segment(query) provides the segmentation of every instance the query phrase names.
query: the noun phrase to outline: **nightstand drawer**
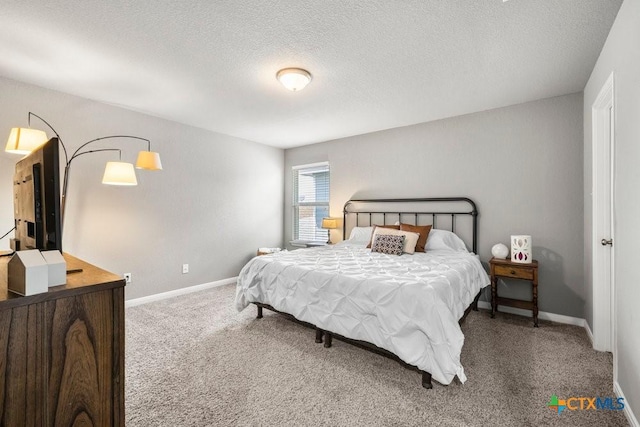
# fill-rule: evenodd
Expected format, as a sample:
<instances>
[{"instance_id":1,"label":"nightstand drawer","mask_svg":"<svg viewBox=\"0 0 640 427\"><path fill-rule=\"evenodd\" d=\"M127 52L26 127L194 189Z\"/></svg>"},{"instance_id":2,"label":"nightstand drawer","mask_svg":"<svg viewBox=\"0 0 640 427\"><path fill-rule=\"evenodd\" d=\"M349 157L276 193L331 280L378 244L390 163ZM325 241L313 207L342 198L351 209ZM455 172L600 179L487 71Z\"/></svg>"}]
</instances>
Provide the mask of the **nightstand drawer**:
<instances>
[{"instance_id":1,"label":"nightstand drawer","mask_svg":"<svg viewBox=\"0 0 640 427\"><path fill-rule=\"evenodd\" d=\"M524 267L507 266L499 265L495 265L495 275L500 276L507 277L511 277L520 279L533 280L534 273L533 269Z\"/></svg>"}]
</instances>

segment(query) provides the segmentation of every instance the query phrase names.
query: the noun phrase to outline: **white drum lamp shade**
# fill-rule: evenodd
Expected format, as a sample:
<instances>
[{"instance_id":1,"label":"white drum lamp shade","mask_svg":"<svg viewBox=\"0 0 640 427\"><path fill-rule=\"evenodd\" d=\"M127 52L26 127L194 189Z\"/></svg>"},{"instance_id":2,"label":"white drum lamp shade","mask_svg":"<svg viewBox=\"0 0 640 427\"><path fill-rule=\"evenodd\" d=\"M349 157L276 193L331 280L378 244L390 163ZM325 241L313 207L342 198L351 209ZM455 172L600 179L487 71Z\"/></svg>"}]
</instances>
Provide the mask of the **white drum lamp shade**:
<instances>
[{"instance_id":1,"label":"white drum lamp shade","mask_svg":"<svg viewBox=\"0 0 640 427\"><path fill-rule=\"evenodd\" d=\"M47 136L45 132L39 130L27 128L12 128L6 146L5 151L11 153L25 155L30 153L47 142Z\"/></svg>"},{"instance_id":2,"label":"white drum lamp shade","mask_svg":"<svg viewBox=\"0 0 640 427\"><path fill-rule=\"evenodd\" d=\"M515 263L521 263L525 264L532 263L532 241L530 235L511 235L511 261Z\"/></svg>"},{"instance_id":3,"label":"white drum lamp shade","mask_svg":"<svg viewBox=\"0 0 640 427\"><path fill-rule=\"evenodd\" d=\"M102 183L108 185L131 186L137 185L137 181L133 164L122 162L107 162L104 173Z\"/></svg>"}]
</instances>

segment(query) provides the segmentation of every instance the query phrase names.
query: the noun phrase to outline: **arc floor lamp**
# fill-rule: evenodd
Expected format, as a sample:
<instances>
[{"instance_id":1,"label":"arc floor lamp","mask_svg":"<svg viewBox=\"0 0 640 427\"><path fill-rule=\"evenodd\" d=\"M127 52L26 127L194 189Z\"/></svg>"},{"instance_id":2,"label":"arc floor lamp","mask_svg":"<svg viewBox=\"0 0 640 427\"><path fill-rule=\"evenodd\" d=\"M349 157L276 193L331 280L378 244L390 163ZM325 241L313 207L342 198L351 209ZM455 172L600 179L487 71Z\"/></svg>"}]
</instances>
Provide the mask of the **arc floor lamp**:
<instances>
[{"instance_id":1,"label":"arc floor lamp","mask_svg":"<svg viewBox=\"0 0 640 427\"><path fill-rule=\"evenodd\" d=\"M28 128L12 128L5 150L11 153L26 155L47 142L48 138L45 132L37 129L31 129L31 117L33 116L39 119L51 129L58 139L63 149L65 164L61 200L61 210L62 224L64 224L66 198L71 165L74 160L83 155L100 152L111 151L117 151L120 155L119 161L110 161L106 163L102 183L108 185L132 186L137 185L137 181L133 164L122 161L121 149L115 148L107 148L89 149L88 146L99 141L110 139L123 138L147 141L147 149L139 152L136 164L136 169L155 170L162 170L162 166L159 153L151 151L151 143L149 139L128 135L114 135L97 138L84 143L69 157L66 146L57 131L43 118L29 111L28 116Z\"/></svg>"}]
</instances>

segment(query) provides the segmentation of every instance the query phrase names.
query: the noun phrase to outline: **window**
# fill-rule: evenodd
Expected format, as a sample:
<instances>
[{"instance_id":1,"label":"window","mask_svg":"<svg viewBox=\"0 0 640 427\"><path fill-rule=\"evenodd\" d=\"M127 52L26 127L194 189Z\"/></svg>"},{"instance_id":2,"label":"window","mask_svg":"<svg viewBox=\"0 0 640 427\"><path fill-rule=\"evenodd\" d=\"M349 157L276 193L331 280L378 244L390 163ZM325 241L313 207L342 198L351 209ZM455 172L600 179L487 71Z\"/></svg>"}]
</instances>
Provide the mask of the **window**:
<instances>
[{"instance_id":1,"label":"window","mask_svg":"<svg viewBox=\"0 0 640 427\"><path fill-rule=\"evenodd\" d=\"M329 217L329 191L330 177L329 164L327 162L293 167L293 239L308 241L328 241L328 230L321 228L322 218Z\"/></svg>"}]
</instances>

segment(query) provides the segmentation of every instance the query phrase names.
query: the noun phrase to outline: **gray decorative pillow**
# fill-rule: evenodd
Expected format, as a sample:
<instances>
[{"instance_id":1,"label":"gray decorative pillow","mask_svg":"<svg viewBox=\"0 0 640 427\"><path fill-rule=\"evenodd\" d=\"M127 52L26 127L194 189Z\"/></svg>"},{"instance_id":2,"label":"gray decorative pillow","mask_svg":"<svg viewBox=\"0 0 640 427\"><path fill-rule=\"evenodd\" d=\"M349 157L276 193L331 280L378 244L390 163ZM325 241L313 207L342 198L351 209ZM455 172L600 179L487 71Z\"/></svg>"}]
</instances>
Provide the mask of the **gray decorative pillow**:
<instances>
[{"instance_id":1,"label":"gray decorative pillow","mask_svg":"<svg viewBox=\"0 0 640 427\"><path fill-rule=\"evenodd\" d=\"M375 236L371 249L372 252L377 252L394 255L402 255L403 251L403 245L405 236L401 235L387 235L379 234Z\"/></svg>"}]
</instances>

